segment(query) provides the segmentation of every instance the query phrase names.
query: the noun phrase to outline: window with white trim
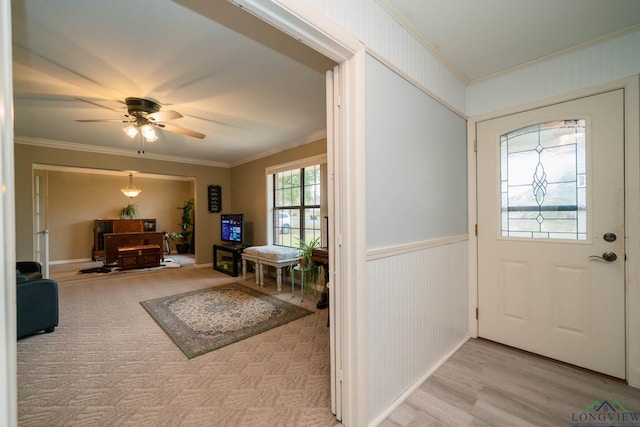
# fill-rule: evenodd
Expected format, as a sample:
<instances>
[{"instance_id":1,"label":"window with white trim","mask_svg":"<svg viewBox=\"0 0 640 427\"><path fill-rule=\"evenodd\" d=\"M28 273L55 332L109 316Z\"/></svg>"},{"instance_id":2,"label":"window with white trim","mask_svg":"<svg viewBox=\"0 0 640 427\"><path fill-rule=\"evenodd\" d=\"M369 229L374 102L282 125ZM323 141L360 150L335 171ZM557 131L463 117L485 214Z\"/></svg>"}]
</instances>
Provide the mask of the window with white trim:
<instances>
[{"instance_id":1,"label":"window with white trim","mask_svg":"<svg viewBox=\"0 0 640 427\"><path fill-rule=\"evenodd\" d=\"M321 237L321 164L316 164L308 166L276 172L270 176L272 192L271 199L273 204L270 210L273 216L271 223L272 244L293 247L298 247L301 240L307 242Z\"/></svg>"}]
</instances>

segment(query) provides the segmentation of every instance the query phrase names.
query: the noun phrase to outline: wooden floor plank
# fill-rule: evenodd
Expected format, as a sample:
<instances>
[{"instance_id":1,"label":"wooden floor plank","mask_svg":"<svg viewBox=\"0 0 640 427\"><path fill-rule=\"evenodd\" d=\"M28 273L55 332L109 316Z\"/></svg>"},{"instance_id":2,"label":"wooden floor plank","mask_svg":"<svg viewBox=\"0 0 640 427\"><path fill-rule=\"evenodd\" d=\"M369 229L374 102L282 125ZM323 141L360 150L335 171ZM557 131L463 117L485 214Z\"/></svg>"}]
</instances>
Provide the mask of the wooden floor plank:
<instances>
[{"instance_id":1,"label":"wooden floor plank","mask_svg":"<svg viewBox=\"0 0 640 427\"><path fill-rule=\"evenodd\" d=\"M640 412L640 390L633 388L618 380L559 363L481 339L470 339L444 364L409 396L404 403L388 416L382 427L442 425L453 426L572 426L572 415L587 408L593 401L619 401L626 409Z\"/></svg>"}]
</instances>

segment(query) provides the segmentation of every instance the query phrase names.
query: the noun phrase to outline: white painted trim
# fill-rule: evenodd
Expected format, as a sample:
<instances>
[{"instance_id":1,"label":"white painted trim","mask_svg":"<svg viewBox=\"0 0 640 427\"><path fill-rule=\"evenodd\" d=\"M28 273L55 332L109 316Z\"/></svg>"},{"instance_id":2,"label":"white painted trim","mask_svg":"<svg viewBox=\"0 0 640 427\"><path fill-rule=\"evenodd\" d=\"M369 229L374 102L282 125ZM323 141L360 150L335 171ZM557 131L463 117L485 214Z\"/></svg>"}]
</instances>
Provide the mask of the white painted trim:
<instances>
[{"instance_id":1,"label":"white painted trim","mask_svg":"<svg viewBox=\"0 0 640 427\"><path fill-rule=\"evenodd\" d=\"M448 360L468 341L470 337L466 337L459 343L455 346L437 362L422 376L418 379L382 413L368 424L368 426L373 427L381 425L390 414L396 409L436 371Z\"/></svg>"},{"instance_id":2,"label":"white painted trim","mask_svg":"<svg viewBox=\"0 0 640 427\"><path fill-rule=\"evenodd\" d=\"M625 87L625 225L626 240L625 253L627 258L625 275L626 279L626 293L627 367L627 378L628 384L636 388L640 388L640 219L638 215L640 209L640 76L636 75L626 80Z\"/></svg>"},{"instance_id":3,"label":"white painted trim","mask_svg":"<svg viewBox=\"0 0 640 427\"><path fill-rule=\"evenodd\" d=\"M78 167L35 163L31 165L33 170L41 170L56 171L74 173L101 175L124 177L128 177L129 172L132 172L136 178L148 178L162 180L185 181L194 181L196 177L185 176L145 173L134 171L126 171L102 169L97 169Z\"/></svg>"},{"instance_id":4,"label":"white painted trim","mask_svg":"<svg viewBox=\"0 0 640 427\"><path fill-rule=\"evenodd\" d=\"M493 112L471 117L468 124L468 138L471 148L476 138L476 126L479 122L525 111L618 89L625 89L625 217L626 221L625 228L626 240L625 251L627 259L625 264L626 290L626 345L627 381L632 387L640 388L640 218L636 215L640 210L640 91L639 76L635 75L630 77L587 88L522 105L510 107ZM471 239L469 267L469 293L471 306L471 294L477 295L478 289L477 277L478 271L477 260L477 239ZM477 188L475 154L468 158L470 189ZM477 195L472 198L470 190L469 215L471 224L471 217L476 215L477 207ZM469 319L470 331L477 330L478 322L475 318L475 307L473 307L473 314Z\"/></svg>"},{"instance_id":5,"label":"white painted trim","mask_svg":"<svg viewBox=\"0 0 640 427\"><path fill-rule=\"evenodd\" d=\"M0 231L2 235L0 247L0 273L2 280L0 286L0 425L10 427L17 426L17 369L16 346L16 308L15 243L15 194L13 106L11 4L10 0L0 0L0 189Z\"/></svg>"},{"instance_id":6,"label":"white painted trim","mask_svg":"<svg viewBox=\"0 0 640 427\"><path fill-rule=\"evenodd\" d=\"M342 272L340 298L342 302L343 364L343 424L347 426L357 426L367 424L367 366L366 271L366 212L365 115L365 77L366 53L363 49L341 65L343 82L342 90L341 111L342 136L340 157L342 182L338 184L342 191L341 197L336 200L342 221L340 230L335 230L339 239L336 243L341 246L341 259Z\"/></svg>"},{"instance_id":7,"label":"white painted trim","mask_svg":"<svg viewBox=\"0 0 640 427\"><path fill-rule=\"evenodd\" d=\"M229 0L233 3L280 29L314 49L337 62L341 62L350 57L356 52L364 48L364 44L309 5L299 0Z\"/></svg>"},{"instance_id":8,"label":"white painted trim","mask_svg":"<svg viewBox=\"0 0 640 427\"><path fill-rule=\"evenodd\" d=\"M341 91L342 72L340 66L336 66L333 71L326 72L327 131L327 214L330 219L327 232L329 256L330 274L326 285L330 293L329 299L330 341L330 361L331 409L337 420L342 420L342 412L343 396L342 383L338 378L338 373L342 372L343 351L342 346L342 330L335 326L343 324L340 318L342 311L335 296L336 290L341 290L343 284L339 282L341 276L337 275L335 271L343 271L340 264L341 257L341 247L336 244L336 231L341 229L342 219L335 207L341 205L334 202L342 196L341 187L336 184L342 182L341 175L341 163L339 155L342 139L342 127L339 102Z\"/></svg>"},{"instance_id":9,"label":"white painted trim","mask_svg":"<svg viewBox=\"0 0 640 427\"><path fill-rule=\"evenodd\" d=\"M376 0L385 11L403 28L414 38L444 66L444 67L467 86L471 80L463 73L444 55L422 34L410 22L394 5L390 0Z\"/></svg>"},{"instance_id":10,"label":"white painted trim","mask_svg":"<svg viewBox=\"0 0 640 427\"><path fill-rule=\"evenodd\" d=\"M415 252L423 250L456 243L470 239L467 233L462 235L450 236L442 238L397 245L381 248L369 249L366 254L366 262L384 258L391 257Z\"/></svg>"},{"instance_id":11,"label":"white painted trim","mask_svg":"<svg viewBox=\"0 0 640 427\"><path fill-rule=\"evenodd\" d=\"M366 322L364 318L365 288L365 221L364 188L365 182L364 147L365 143L364 88L365 53L363 44L311 6L298 0L231 0L235 3L339 63L342 74L339 112L342 125L339 146L340 151L335 153L336 163L341 170L335 172L340 178L336 183L335 214L345 221L335 225L332 243L340 248L330 256L335 257L338 251L340 259L336 260L332 274L337 283L350 284L339 288L340 296L333 299L340 300L335 314L337 321L336 328L340 328L343 353L342 368L342 423L347 426L365 425L366 421Z\"/></svg>"},{"instance_id":12,"label":"white painted trim","mask_svg":"<svg viewBox=\"0 0 640 427\"><path fill-rule=\"evenodd\" d=\"M67 142L37 138L23 137L18 136L15 140L16 144L28 145L49 148L85 152L140 158L141 156L136 151L91 145ZM199 165L215 167L229 168L229 165L225 163L208 161L196 158L191 158L163 155L151 153L144 153L144 159L165 161L179 163L195 164Z\"/></svg>"},{"instance_id":13,"label":"white painted trim","mask_svg":"<svg viewBox=\"0 0 640 427\"><path fill-rule=\"evenodd\" d=\"M93 260L90 258L80 258L78 259L67 259L63 260L51 261L48 263L51 265L59 265L77 263L90 262Z\"/></svg>"},{"instance_id":14,"label":"white painted trim","mask_svg":"<svg viewBox=\"0 0 640 427\"><path fill-rule=\"evenodd\" d=\"M574 53L623 36L640 30L640 25L634 25L618 31L578 44L569 47L541 57L532 60L473 80L468 82L467 86L471 86L477 84L490 80L505 76L512 73L532 67L542 63L551 61L557 58L561 58Z\"/></svg>"},{"instance_id":15,"label":"white painted trim","mask_svg":"<svg viewBox=\"0 0 640 427\"><path fill-rule=\"evenodd\" d=\"M467 119L466 113L459 110L445 100L441 97L414 78L400 67L394 64L382 55L371 48L367 47L366 52L397 74L420 90L434 99L440 104L465 120Z\"/></svg>"},{"instance_id":16,"label":"white painted trim","mask_svg":"<svg viewBox=\"0 0 640 427\"><path fill-rule=\"evenodd\" d=\"M283 151L301 146L326 138L326 128L313 133L305 138L294 141L286 145L254 155L236 162L227 163L204 160L197 158L193 158L163 155L146 152L144 156L145 159L165 161L224 168L230 168L259 159L273 155ZM16 144L28 145L47 148L96 153L139 158L140 156L137 151L98 146L37 138L25 137L18 136L15 140Z\"/></svg>"},{"instance_id":17,"label":"white painted trim","mask_svg":"<svg viewBox=\"0 0 640 427\"><path fill-rule=\"evenodd\" d=\"M476 308L478 307L477 258L477 237L475 233L475 228L477 224L477 186L476 182L477 168L476 150L475 146L476 136L476 123L471 120L467 120L467 151L468 167L467 171L468 183L468 229L469 233L468 256L469 286L468 297L469 305L468 310L469 335L473 338L478 338L478 322L476 318Z\"/></svg>"},{"instance_id":18,"label":"white painted trim","mask_svg":"<svg viewBox=\"0 0 640 427\"><path fill-rule=\"evenodd\" d=\"M213 269L213 263L207 263L203 264L194 264L194 268L206 268Z\"/></svg>"},{"instance_id":19,"label":"white painted trim","mask_svg":"<svg viewBox=\"0 0 640 427\"><path fill-rule=\"evenodd\" d=\"M327 153L318 155L297 160L281 164L269 166L265 169L266 175L269 175L288 170L295 169L321 164L327 164Z\"/></svg>"},{"instance_id":20,"label":"white painted trim","mask_svg":"<svg viewBox=\"0 0 640 427\"><path fill-rule=\"evenodd\" d=\"M233 162L228 165L230 167L235 167L247 163L282 152L283 151L291 149L324 139L327 137L327 133L326 129L322 129L311 134L306 137L301 139L279 147L243 159L236 162Z\"/></svg>"}]
</instances>

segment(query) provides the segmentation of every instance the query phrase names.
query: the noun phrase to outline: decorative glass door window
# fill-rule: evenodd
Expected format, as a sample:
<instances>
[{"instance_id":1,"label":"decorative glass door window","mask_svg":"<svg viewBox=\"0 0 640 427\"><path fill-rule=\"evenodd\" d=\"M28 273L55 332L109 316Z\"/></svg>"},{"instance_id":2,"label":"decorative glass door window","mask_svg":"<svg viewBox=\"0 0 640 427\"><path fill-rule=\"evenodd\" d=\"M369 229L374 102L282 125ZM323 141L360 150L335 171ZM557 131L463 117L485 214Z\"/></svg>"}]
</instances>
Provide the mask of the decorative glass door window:
<instances>
[{"instance_id":1,"label":"decorative glass door window","mask_svg":"<svg viewBox=\"0 0 640 427\"><path fill-rule=\"evenodd\" d=\"M502 236L524 238L585 240L587 236L587 185L585 119L573 119L541 123L508 132L500 137L501 163L501 194Z\"/></svg>"}]
</instances>

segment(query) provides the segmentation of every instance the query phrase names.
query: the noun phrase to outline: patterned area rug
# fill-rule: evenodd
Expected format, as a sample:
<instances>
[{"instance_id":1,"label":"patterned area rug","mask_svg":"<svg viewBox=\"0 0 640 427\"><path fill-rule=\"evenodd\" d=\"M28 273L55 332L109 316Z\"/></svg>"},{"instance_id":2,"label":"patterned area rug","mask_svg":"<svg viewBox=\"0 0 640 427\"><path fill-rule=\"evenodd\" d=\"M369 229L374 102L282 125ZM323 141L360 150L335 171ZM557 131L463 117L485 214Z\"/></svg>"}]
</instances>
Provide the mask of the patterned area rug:
<instances>
[{"instance_id":1,"label":"patterned area rug","mask_svg":"<svg viewBox=\"0 0 640 427\"><path fill-rule=\"evenodd\" d=\"M215 287L139 302L189 359L306 316L313 312L306 309L246 287L238 283Z\"/></svg>"}]
</instances>

